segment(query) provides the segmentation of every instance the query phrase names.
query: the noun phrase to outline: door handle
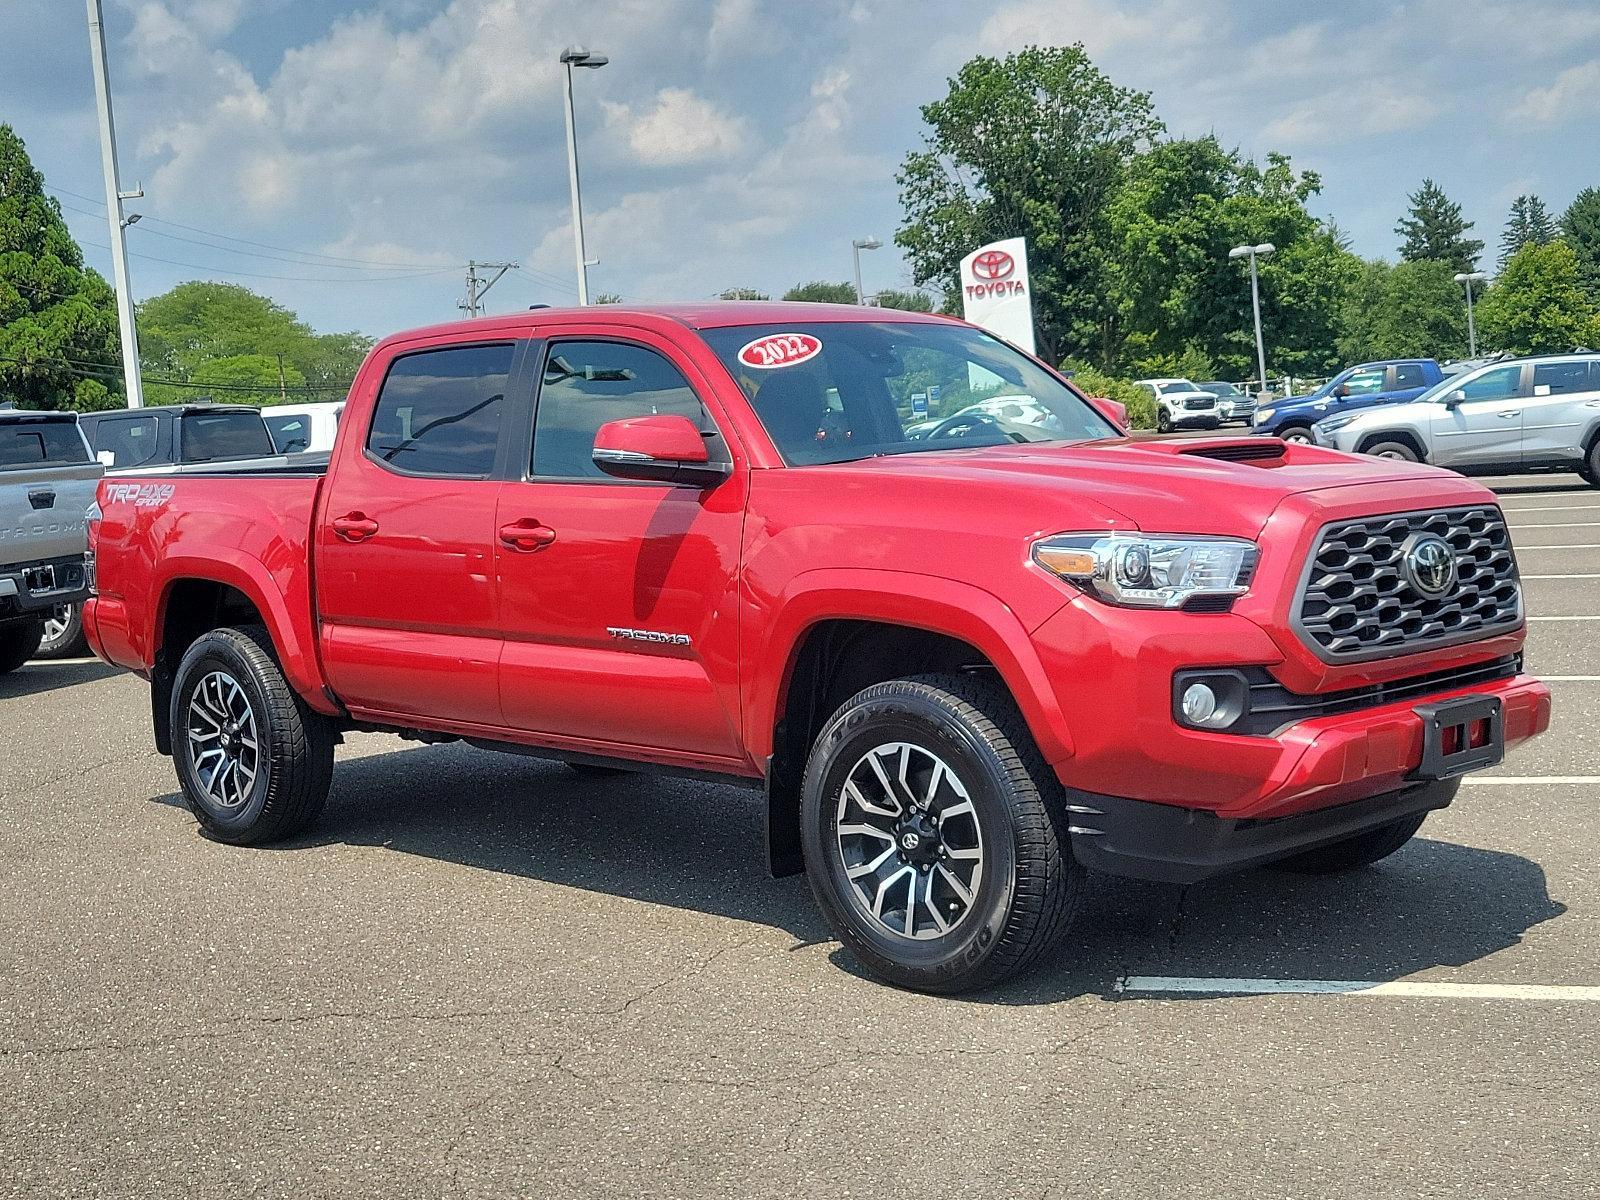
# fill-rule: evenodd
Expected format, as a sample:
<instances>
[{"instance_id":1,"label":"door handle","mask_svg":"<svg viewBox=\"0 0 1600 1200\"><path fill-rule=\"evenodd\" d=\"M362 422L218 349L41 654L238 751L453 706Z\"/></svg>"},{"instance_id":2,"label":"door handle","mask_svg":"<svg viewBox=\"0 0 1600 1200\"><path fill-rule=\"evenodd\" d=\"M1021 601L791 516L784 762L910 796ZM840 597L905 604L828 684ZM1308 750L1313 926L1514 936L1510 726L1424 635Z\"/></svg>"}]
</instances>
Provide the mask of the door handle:
<instances>
[{"instance_id":1,"label":"door handle","mask_svg":"<svg viewBox=\"0 0 1600 1200\"><path fill-rule=\"evenodd\" d=\"M331 526L336 535L348 542L358 542L366 540L378 532L378 523L358 511L332 520Z\"/></svg>"},{"instance_id":2,"label":"door handle","mask_svg":"<svg viewBox=\"0 0 1600 1200\"><path fill-rule=\"evenodd\" d=\"M1522 410L1507 410L1501 411L1496 415L1503 419L1508 419L1518 417L1522 415Z\"/></svg>"},{"instance_id":3,"label":"door handle","mask_svg":"<svg viewBox=\"0 0 1600 1200\"><path fill-rule=\"evenodd\" d=\"M524 520L502 526L498 532L500 540L508 548L521 552L534 552L544 548L556 540L556 530L530 519Z\"/></svg>"}]
</instances>

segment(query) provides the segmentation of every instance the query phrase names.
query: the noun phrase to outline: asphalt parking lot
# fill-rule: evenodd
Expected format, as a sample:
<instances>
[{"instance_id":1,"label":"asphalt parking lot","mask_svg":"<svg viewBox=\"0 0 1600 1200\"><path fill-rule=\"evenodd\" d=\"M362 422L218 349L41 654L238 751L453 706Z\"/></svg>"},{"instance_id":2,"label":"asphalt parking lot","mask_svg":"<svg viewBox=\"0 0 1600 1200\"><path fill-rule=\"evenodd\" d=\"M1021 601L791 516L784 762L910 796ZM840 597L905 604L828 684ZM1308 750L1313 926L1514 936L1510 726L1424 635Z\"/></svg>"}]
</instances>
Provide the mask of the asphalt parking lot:
<instances>
[{"instance_id":1,"label":"asphalt parking lot","mask_svg":"<svg viewBox=\"0 0 1600 1200\"><path fill-rule=\"evenodd\" d=\"M170 764L151 750L143 683L94 662L32 665L0 682L0 1196L417 1197L920 1195L1237 1197L1590 1196L1600 1189L1600 864L1600 653L1600 493L1565 475L1500 482L1527 584L1530 671L1554 680L1553 731L1468 787L1404 852L1355 878L1310 878L1258 872L1188 890L1105 880L1056 965L999 991L950 1001L898 992L863 979L827 935L802 881L766 878L754 794L694 782L579 778L558 766L461 748L358 735L342 749L330 808L314 835L283 848L245 851L205 841L177 798ZM1214 980L1406 982L1400 992L1215 995Z\"/></svg>"}]
</instances>

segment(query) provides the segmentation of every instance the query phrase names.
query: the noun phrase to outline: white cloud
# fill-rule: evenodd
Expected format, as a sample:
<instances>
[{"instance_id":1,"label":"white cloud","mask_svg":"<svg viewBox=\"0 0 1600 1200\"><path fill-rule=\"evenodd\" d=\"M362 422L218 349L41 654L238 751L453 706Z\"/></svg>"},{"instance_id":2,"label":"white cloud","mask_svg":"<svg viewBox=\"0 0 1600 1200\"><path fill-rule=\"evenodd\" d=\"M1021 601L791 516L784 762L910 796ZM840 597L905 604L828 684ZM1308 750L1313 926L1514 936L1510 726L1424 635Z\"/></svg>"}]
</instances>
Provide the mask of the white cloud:
<instances>
[{"instance_id":1,"label":"white cloud","mask_svg":"<svg viewBox=\"0 0 1600 1200\"><path fill-rule=\"evenodd\" d=\"M1061 45L1082 42L1090 56L1100 56L1126 46L1137 45L1143 53L1167 53L1194 46L1217 31L1220 15L1208 0L1157 0L1142 7L1129 3L1106 3L1101 0L1014 0L993 12L980 29L978 42L987 53L1005 53L1030 44Z\"/></svg>"},{"instance_id":2,"label":"white cloud","mask_svg":"<svg viewBox=\"0 0 1600 1200\"><path fill-rule=\"evenodd\" d=\"M658 92L651 106L639 113L622 103L605 103L607 125L625 138L640 162L654 166L676 166L730 158L738 153L745 138L745 124L686 88L666 88Z\"/></svg>"},{"instance_id":3,"label":"white cloud","mask_svg":"<svg viewBox=\"0 0 1600 1200\"><path fill-rule=\"evenodd\" d=\"M1551 125L1582 117L1591 119L1596 109L1596 97L1600 92L1600 59L1562 70L1548 86L1529 91L1510 113L1513 118Z\"/></svg>"}]
</instances>

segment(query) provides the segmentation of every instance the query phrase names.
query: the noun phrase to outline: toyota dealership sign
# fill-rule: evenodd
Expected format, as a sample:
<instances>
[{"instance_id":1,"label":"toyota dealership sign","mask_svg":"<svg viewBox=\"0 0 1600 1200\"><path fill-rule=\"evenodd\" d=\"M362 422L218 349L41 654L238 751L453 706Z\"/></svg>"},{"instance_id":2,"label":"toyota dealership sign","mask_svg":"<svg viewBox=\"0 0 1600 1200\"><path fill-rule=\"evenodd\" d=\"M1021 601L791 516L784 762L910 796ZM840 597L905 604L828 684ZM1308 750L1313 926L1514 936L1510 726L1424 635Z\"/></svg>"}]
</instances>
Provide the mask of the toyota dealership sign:
<instances>
[{"instance_id":1,"label":"toyota dealership sign","mask_svg":"<svg viewBox=\"0 0 1600 1200\"><path fill-rule=\"evenodd\" d=\"M962 259L960 273L965 319L1032 353L1036 351L1025 239L1010 238L981 247Z\"/></svg>"}]
</instances>

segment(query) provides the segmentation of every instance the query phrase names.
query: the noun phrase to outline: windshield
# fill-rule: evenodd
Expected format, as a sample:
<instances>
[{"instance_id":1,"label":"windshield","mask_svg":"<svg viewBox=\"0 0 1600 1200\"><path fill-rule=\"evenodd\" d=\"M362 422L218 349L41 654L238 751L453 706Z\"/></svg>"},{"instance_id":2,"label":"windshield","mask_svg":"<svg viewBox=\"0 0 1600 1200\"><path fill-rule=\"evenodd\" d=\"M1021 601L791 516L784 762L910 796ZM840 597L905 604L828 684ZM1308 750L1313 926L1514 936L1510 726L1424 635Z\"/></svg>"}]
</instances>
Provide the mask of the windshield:
<instances>
[{"instance_id":1,"label":"windshield","mask_svg":"<svg viewBox=\"0 0 1600 1200\"><path fill-rule=\"evenodd\" d=\"M1201 385L1202 390L1206 391L1218 396L1237 396L1242 394L1234 384L1227 382L1209 382Z\"/></svg>"},{"instance_id":2,"label":"windshield","mask_svg":"<svg viewBox=\"0 0 1600 1200\"><path fill-rule=\"evenodd\" d=\"M1075 390L1027 357L983 331L959 324L888 321L805 323L702 330L703 337L741 387L788 464L800 465L850 461L880 455L1026 443L1080 441L1123 436Z\"/></svg>"},{"instance_id":3,"label":"windshield","mask_svg":"<svg viewBox=\"0 0 1600 1200\"><path fill-rule=\"evenodd\" d=\"M1186 380L1167 381L1157 384L1157 389L1160 394L1173 394L1192 393L1202 390L1194 384Z\"/></svg>"}]
</instances>

